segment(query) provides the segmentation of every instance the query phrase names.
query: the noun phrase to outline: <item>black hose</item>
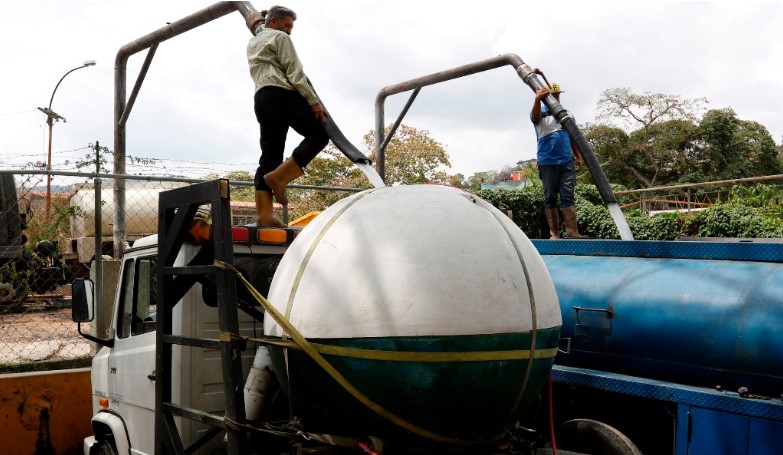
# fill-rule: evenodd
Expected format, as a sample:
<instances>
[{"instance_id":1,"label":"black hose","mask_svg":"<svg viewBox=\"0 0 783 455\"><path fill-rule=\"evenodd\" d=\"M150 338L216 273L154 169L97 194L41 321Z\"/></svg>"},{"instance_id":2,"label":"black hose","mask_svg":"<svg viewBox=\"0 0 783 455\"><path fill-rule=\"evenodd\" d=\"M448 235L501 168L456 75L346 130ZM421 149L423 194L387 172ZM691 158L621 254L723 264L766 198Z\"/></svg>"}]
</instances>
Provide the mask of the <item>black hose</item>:
<instances>
[{"instance_id":1,"label":"black hose","mask_svg":"<svg viewBox=\"0 0 783 455\"><path fill-rule=\"evenodd\" d=\"M354 163L364 163L371 164L371 160L368 158L352 144L347 139L335 123L330 114L328 114L326 119L323 123L326 131L328 135L336 147L347 157Z\"/></svg>"},{"instance_id":2,"label":"black hose","mask_svg":"<svg viewBox=\"0 0 783 455\"><path fill-rule=\"evenodd\" d=\"M598 189L599 193L606 204L617 203L617 200L612 190L609 182L588 142L577 126L575 120L563 110L565 116L561 121L562 128L567 131L571 138L577 145Z\"/></svg>"},{"instance_id":3,"label":"black hose","mask_svg":"<svg viewBox=\"0 0 783 455\"><path fill-rule=\"evenodd\" d=\"M354 163L362 163L371 164L371 160L367 157L352 144L347 139L336 124L323 103L319 95L319 100L327 114L326 119L323 124L328 136L336 147L348 158ZM308 77L307 82L316 94L314 87Z\"/></svg>"}]
</instances>

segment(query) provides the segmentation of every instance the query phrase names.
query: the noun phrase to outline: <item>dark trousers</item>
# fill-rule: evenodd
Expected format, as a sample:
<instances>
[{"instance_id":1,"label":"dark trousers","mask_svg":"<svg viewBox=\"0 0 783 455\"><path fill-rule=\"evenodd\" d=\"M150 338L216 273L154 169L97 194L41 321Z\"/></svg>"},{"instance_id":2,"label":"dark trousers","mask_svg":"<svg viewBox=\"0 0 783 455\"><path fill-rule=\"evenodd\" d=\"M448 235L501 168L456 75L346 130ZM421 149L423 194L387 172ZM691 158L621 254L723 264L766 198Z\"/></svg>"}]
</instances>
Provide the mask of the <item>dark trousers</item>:
<instances>
[{"instance_id":1,"label":"dark trousers","mask_svg":"<svg viewBox=\"0 0 783 455\"><path fill-rule=\"evenodd\" d=\"M538 165L539 176L542 182L544 193L544 201L545 209L556 209L558 196L559 194L561 208L567 208L575 205L574 195L576 179L575 167L573 161L560 165Z\"/></svg>"},{"instance_id":2,"label":"dark trousers","mask_svg":"<svg viewBox=\"0 0 783 455\"><path fill-rule=\"evenodd\" d=\"M327 144L329 139L322 123L315 118L309 105L304 97L295 90L289 90L278 87L269 86L261 89L254 95L254 111L260 126L260 140L261 154L254 180L256 190L271 190L262 177L274 170L282 163L283 159L286 139L289 128L293 128L297 133L304 137L301 143L293 150L292 157L303 170Z\"/></svg>"}]
</instances>

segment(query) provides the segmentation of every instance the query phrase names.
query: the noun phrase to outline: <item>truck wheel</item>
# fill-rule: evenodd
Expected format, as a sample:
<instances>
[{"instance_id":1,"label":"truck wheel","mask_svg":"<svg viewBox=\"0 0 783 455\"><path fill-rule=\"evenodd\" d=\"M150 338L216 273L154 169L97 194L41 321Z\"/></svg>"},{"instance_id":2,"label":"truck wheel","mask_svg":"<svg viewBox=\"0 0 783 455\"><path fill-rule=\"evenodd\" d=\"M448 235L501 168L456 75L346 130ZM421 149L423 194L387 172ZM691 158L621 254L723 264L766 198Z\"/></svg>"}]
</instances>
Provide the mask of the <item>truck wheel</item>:
<instances>
[{"instance_id":1,"label":"truck wheel","mask_svg":"<svg viewBox=\"0 0 783 455\"><path fill-rule=\"evenodd\" d=\"M119 455L115 447L112 440L102 439L94 446L90 452L90 455Z\"/></svg>"},{"instance_id":2,"label":"truck wheel","mask_svg":"<svg viewBox=\"0 0 783 455\"><path fill-rule=\"evenodd\" d=\"M556 431L556 439L558 448L571 451L601 455L641 455L641 452L631 440L618 430L602 422L588 419L575 419L562 423Z\"/></svg>"}]
</instances>

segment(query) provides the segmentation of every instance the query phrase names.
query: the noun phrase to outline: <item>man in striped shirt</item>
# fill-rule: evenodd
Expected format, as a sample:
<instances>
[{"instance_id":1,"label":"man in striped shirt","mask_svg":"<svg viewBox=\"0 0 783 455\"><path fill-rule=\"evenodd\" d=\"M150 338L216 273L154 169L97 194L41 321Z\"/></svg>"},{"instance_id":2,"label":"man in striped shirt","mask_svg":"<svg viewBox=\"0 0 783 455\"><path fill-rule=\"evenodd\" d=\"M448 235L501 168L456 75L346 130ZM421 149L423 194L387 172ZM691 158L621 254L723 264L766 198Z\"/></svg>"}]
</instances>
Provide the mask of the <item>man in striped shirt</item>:
<instances>
[{"instance_id":1,"label":"man in striped shirt","mask_svg":"<svg viewBox=\"0 0 783 455\"><path fill-rule=\"evenodd\" d=\"M558 103L561 91L559 84L553 83L546 87L542 87L536 91L535 100L530 114L537 136L537 162L540 178L543 183L545 212L550 233L550 239L560 239L560 229L557 205L559 193L564 222L566 229L566 237L571 238L582 238L578 230L575 208L574 190L576 181L576 170L581 168L584 160L576 143L572 141L567 131L563 129L559 121L542 104L542 100L551 94ZM575 168L574 157L576 162Z\"/></svg>"},{"instance_id":2,"label":"man in striped shirt","mask_svg":"<svg viewBox=\"0 0 783 455\"><path fill-rule=\"evenodd\" d=\"M272 194L281 205L287 205L286 186L292 181L303 174L303 170L328 143L329 138L323 126L327 113L309 82L297 54L290 36L297 15L291 10L282 6L273 6L268 11L256 12L251 10L246 17L246 23L255 36L248 42L247 53L250 72L255 85L254 108L256 117L260 125L260 139L261 155L254 179L258 226L286 227L272 215ZM288 128L292 128L304 138L284 163L283 156ZM263 19L264 28L256 33Z\"/></svg>"}]
</instances>

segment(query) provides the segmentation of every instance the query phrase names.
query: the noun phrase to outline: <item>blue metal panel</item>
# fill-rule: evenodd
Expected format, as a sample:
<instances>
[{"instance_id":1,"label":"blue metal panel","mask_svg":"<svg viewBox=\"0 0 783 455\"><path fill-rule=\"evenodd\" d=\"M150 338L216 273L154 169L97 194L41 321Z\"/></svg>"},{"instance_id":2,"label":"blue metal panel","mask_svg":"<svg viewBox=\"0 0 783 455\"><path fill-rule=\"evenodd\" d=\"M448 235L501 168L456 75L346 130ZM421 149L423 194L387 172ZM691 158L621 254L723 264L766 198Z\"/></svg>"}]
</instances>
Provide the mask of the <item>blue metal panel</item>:
<instances>
[{"instance_id":1,"label":"blue metal panel","mask_svg":"<svg viewBox=\"0 0 783 455\"><path fill-rule=\"evenodd\" d=\"M595 239L587 240L548 240L536 239L531 241L542 255L612 256L623 257L727 260L777 262L783 262L783 242L762 241L751 239L741 239L733 241L716 242L712 241L642 241L604 240Z\"/></svg>"},{"instance_id":2,"label":"blue metal panel","mask_svg":"<svg viewBox=\"0 0 783 455\"><path fill-rule=\"evenodd\" d=\"M778 454L783 452L783 423L778 423L770 421L758 419L750 419L748 453L752 455L763 454Z\"/></svg>"},{"instance_id":3,"label":"blue metal panel","mask_svg":"<svg viewBox=\"0 0 783 455\"><path fill-rule=\"evenodd\" d=\"M690 408L691 431L688 454L693 455L744 455L748 454L748 419L742 416L698 408ZM775 453L773 452L757 452L761 453Z\"/></svg>"},{"instance_id":4,"label":"blue metal panel","mask_svg":"<svg viewBox=\"0 0 783 455\"><path fill-rule=\"evenodd\" d=\"M733 392L722 392L707 388L703 388L608 372L558 365L554 365L552 371L552 380L557 383L568 384L652 399L676 403L682 406L691 406L769 420L783 424L783 401L776 399L744 398Z\"/></svg>"},{"instance_id":5,"label":"blue metal panel","mask_svg":"<svg viewBox=\"0 0 783 455\"><path fill-rule=\"evenodd\" d=\"M688 455L688 445L690 426L690 416L689 412L690 408L689 406L678 406L677 410L675 444L675 455Z\"/></svg>"}]
</instances>

